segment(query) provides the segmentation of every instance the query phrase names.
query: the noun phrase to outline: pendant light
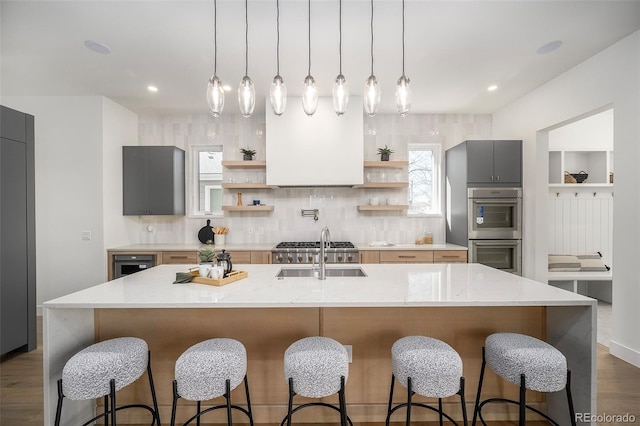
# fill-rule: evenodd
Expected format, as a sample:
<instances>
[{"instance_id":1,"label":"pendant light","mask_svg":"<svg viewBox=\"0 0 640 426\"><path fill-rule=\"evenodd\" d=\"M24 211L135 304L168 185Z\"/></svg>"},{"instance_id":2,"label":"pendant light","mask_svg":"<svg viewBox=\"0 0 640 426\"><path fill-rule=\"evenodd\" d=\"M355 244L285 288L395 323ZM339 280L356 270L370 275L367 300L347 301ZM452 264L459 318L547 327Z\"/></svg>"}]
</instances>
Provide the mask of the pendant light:
<instances>
[{"instance_id":1,"label":"pendant light","mask_svg":"<svg viewBox=\"0 0 640 426\"><path fill-rule=\"evenodd\" d=\"M238 90L238 99L241 115L246 118L250 117L253 112L255 105L255 87L248 75L248 0L245 0L245 74L240 83Z\"/></svg>"},{"instance_id":2,"label":"pendant light","mask_svg":"<svg viewBox=\"0 0 640 426\"><path fill-rule=\"evenodd\" d=\"M305 78L304 83L302 100L304 112L309 116L312 116L316 111L318 103L318 88L314 79L311 75L311 39L310 35L311 27L311 13L310 9L311 5L311 0L308 0L308 74Z\"/></svg>"},{"instance_id":3,"label":"pendant light","mask_svg":"<svg viewBox=\"0 0 640 426\"><path fill-rule=\"evenodd\" d=\"M405 74L405 0L402 0L402 76L398 79L395 95L396 108L399 114L403 117L407 115L411 107L412 98L412 94L410 86L410 79Z\"/></svg>"},{"instance_id":4,"label":"pendant light","mask_svg":"<svg viewBox=\"0 0 640 426\"><path fill-rule=\"evenodd\" d=\"M282 115L286 107L287 93L286 86L282 78L279 73L279 57L280 59L279 51L280 34L279 15L279 0L276 1L277 15L277 72L270 87L270 100L273 112L278 116Z\"/></svg>"},{"instance_id":5,"label":"pendant light","mask_svg":"<svg viewBox=\"0 0 640 426\"><path fill-rule=\"evenodd\" d=\"M373 0L371 0L371 74L365 82L364 87L364 94L363 98L365 111L368 116L373 117L377 112L379 106L381 95L381 87L374 73L373 65L374 39L373 27L374 19Z\"/></svg>"},{"instance_id":6,"label":"pendant light","mask_svg":"<svg viewBox=\"0 0 640 426\"><path fill-rule=\"evenodd\" d=\"M346 111L349 99L349 86L342 72L342 0L340 0L339 3L339 73L334 83L332 93L334 110L338 116L343 115Z\"/></svg>"},{"instance_id":7,"label":"pendant light","mask_svg":"<svg viewBox=\"0 0 640 426\"><path fill-rule=\"evenodd\" d=\"M224 91L222 83L216 74L217 64L217 0L214 0L214 74L209 79L207 87L207 100L210 112L215 117L219 117L223 111L224 105Z\"/></svg>"}]
</instances>

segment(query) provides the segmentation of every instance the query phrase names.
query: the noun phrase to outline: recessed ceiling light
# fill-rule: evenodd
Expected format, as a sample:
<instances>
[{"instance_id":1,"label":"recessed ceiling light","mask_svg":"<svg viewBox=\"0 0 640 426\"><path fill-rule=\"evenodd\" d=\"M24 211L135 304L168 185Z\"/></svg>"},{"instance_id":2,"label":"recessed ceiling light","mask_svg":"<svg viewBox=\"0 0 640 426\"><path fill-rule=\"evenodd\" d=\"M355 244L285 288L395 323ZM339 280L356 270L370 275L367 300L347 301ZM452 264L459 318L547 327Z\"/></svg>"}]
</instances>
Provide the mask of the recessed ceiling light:
<instances>
[{"instance_id":1,"label":"recessed ceiling light","mask_svg":"<svg viewBox=\"0 0 640 426\"><path fill-rule=\"evenodd\" d=\"M108 46L103 43L92 40L85 40L84 45L90 50L97 53L102 54L110 54L111 50Z\"/></svg>"},{"instance_id":2,"label":"recessed ceiling light","mask_svg":"<svg viewBox=\"0 0 640 426\"><path fill-rule=\"evenodd\" d=\"M494 91L498 89L498 86L496 85L491 85L486 89L489 91Z\"/></svg>"},{"instance_id":3,"label":"recessed ceiling light","mask_svg":"<svg viewBox=\"0 0 640 426\"><path fill-rule=\"evenodd\" d=\"M158 92L158 88L156 86L150 85L146 88L148 88L148 91L153 92Z\"/></svg>"},{"instance_id":4,"label":"recessed ceiling light","mask_svg":"<svg viewBox=\"0 0 640 426\"><path fill-rule=\"evenodd\" d=\"M538 54L546 54L554 51L561 47L563 43L561 40L556 40L549 42L540 47L537 51Z\"/></svg>"}]
</instances>

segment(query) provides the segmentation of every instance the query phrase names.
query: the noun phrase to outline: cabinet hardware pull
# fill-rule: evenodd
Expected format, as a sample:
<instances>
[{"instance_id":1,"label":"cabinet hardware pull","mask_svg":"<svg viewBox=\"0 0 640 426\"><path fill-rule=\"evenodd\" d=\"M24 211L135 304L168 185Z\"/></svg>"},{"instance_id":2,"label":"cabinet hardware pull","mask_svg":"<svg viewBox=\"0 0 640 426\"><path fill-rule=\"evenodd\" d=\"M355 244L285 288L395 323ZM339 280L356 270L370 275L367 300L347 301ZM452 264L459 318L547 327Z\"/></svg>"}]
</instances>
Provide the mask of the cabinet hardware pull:
<instances>
[{"instance_id":1,"label":"cabinet hardware pull","mask_svg":"<svg viewBox=\"0 0 640 426\"><path fill-rule=\"evenodd\" d=\"M400 255L397 257L402 258L414 258L417 256L413 255Z\"/></svg>"},{"instance_id":2,"label":"cabinet hardware pull","mask_svg":"<svg viewBox=\"0 0 640 426\"><path fill-rule=\"evenodd\" d=\"M174 255L170 256L170 258L175 259L185 259L189 257L185 255L181 256L177 256Z\"/></svg>"},{"instance_id":3,"label":"cabinet hardware pull","mask_svg":"<svg viewBox=\"0 0 640 426\"><path fill-rule=\"evenodd\" d=\"M439 257L446 258L459 258L459 256L455 255L442 255Z\"/></svg>"}]
</instances>

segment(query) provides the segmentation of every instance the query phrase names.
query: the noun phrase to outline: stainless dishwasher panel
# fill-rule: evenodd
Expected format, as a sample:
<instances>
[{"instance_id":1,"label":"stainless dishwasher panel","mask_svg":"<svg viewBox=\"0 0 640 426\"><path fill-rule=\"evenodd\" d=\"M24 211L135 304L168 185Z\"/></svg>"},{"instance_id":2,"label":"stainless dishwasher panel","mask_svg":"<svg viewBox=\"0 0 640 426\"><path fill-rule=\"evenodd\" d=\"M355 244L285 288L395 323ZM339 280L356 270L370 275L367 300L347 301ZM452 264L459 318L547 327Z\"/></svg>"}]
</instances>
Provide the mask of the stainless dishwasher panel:
<instances>
[{"instance_id":1,"label":"stainless dishwasher panel","mask_svg":"<svg viewBox=\"0 0 640 426\"><path fill-rule=\"evenodd\" d=\"M156 255L150 254L122 254L122 255L113 255L113 277L114 279L150 268L156 265Z\"/></svg>"}]
</instances>

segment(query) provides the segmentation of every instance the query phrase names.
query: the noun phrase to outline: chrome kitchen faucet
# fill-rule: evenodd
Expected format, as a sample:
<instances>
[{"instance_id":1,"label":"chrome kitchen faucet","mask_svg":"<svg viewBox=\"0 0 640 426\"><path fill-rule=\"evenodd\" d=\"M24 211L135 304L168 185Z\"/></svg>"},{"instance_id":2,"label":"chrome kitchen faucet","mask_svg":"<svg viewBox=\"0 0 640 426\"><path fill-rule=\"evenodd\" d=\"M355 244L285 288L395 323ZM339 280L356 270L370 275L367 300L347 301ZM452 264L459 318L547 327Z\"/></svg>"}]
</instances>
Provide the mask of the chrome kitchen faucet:
<instances>
[{"instance_id":1,"label":"chrome kitchen faucet","mask_svg":"<svg viewBox=\"0 0 640 426\"><path fill-rule=\"evenodd\" d=\"M323 227L321 231L320 242L319 267L320 268L319 279L322 280L326 279L326 269L325 250L330 243L331 239L330 234L328 227Z\"/></svg>"}]
</instances>

